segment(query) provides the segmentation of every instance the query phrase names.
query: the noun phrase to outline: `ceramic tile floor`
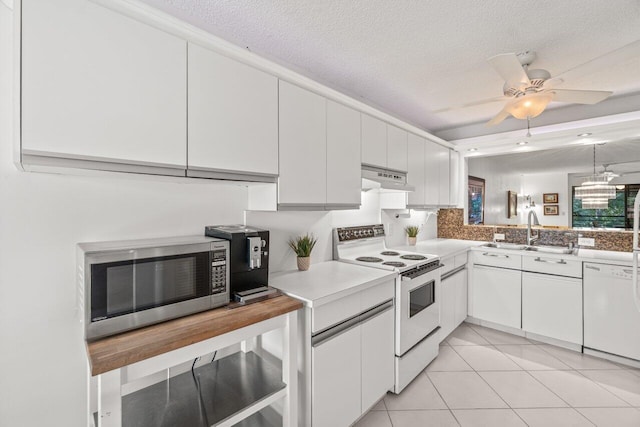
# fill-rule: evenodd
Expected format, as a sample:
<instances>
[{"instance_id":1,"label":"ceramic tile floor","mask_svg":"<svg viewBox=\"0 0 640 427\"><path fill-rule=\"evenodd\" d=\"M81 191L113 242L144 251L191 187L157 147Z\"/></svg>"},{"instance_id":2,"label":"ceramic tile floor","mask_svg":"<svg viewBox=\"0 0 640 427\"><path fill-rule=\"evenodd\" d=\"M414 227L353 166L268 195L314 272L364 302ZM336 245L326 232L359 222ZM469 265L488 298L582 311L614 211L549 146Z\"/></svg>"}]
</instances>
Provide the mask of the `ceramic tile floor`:
<instances>
[{"instance_id":1,"label":"ceramic tile floor","mask_svg":"<svg viewBox=\"0 0 640 427\"><path fill-rule=\"evenodd\" d=\"M469 426L506 427L517 426L548 427L591 426L640 427L640 370L550 345L543 344L491 329L464 323L441 344L439 356L398 396L390 393L357 423L355 427L390 427Z\"/></svg>"}]
</instances>

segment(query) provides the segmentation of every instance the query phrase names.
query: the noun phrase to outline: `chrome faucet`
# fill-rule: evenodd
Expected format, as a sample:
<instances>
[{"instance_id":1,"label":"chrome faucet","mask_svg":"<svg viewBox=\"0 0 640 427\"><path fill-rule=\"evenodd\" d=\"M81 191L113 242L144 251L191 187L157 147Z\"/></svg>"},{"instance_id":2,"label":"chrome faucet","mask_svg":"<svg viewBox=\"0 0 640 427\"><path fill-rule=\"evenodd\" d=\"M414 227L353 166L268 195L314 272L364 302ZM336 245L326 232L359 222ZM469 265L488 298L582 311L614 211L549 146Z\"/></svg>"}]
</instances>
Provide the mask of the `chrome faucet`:
<instances>
[{"instance_id":1,"label":"chrome faucet","mask_svg":"<svg viewBox=\"0 0 640 427\"><path fill-rule=\"evenodd\" d=\"M538 231L534 237L532 234L532 217L533 219L534 225L535 225L539 226L540 224L537 216L534 210L532 209L531 209L528 214L527 229L527 246L531 246L533 242L539 238L539 233Z\"/></svg>"}]
</instances>

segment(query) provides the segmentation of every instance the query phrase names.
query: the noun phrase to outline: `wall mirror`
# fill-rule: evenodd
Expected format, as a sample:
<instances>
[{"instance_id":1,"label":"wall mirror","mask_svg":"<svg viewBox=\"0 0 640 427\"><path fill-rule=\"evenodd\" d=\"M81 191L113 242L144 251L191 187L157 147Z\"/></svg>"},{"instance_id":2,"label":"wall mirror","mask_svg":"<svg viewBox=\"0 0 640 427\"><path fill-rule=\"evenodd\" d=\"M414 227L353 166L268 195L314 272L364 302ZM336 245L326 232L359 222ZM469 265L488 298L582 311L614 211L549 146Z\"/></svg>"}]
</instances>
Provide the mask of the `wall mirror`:
<instances>
[{"instance_id":1,"label":"wall mirror","mask_svg":"<svg viewBox=\"0 0 640 427\"><path fill-rule=\"evenodd\" d=\"M474 217L481 217L484 225L526 225L526 216L530 208L535 210L543 226L562 228L608 228L623 229L632 227L633 203L640 187L640 137L626 140L602 143L598 141L580 141L575 144L555 149L514 153L482 157L467 157L467 165L470 185L482 179L483 185L482 212L478 212L478 202L473 207ZM605 176L608 184L615 187L615 192L604 207L594 208L588 207L576 194L576 189L593 174L594 166L593 148L595 143L595 166L596 176ZM470 220L468 224L479 224Z\"/></svg>"}]
</instances>

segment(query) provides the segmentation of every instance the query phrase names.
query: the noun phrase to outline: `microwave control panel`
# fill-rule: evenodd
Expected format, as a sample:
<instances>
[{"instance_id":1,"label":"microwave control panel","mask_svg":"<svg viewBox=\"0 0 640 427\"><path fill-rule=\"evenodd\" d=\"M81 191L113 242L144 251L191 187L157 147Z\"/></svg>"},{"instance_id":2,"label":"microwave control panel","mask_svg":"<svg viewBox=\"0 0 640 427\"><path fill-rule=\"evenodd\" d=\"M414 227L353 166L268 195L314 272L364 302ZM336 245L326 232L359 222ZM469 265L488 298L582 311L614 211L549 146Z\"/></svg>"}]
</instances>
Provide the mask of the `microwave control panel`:
<instances>
[{"instance_id":1,"label":"microwave control panel","mask_svg":"<svg viewBox=\"0 0 640 427\"><path fill-rule=\"evenodd\" d=\"M212 250L211 265L212 289L211 293L215 294L227 292L227 254L228 252L226 248L216 249Z\"/></svg>"}]
</instances>

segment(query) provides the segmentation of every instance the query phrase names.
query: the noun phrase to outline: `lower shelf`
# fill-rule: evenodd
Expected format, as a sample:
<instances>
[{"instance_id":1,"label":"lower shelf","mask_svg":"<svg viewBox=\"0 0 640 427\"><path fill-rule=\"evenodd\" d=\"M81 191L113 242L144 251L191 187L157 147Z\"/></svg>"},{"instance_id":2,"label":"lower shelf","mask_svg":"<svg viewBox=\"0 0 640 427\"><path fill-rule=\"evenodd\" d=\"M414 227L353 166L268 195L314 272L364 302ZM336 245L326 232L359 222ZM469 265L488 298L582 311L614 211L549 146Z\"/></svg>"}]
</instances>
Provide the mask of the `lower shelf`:
<instances>
[{"instance_id":1,"label":"lower shelf","mask_svg":"<svg viewBox=\"0 0 640 427\"><path fill-rule=\"evenodd\" d=\"M267 407L254 414L242 421L234 425L233 427L281 427L283 422L282 420L282 416L278 413L271 407Z\"/></svg>"},{"instance_id":2,"label":"lower shelf","mask_svg":"<svg viewBox=\"0 0 640 427\"><path fill-rule=\"evenodd\" d=\"M192 372L187 372L122 397L122 427L142 427L181 426L187 427L214 426L228 419L237 413L283 390L287 386L282 381L281 369L270 364L252 352L248 353L239 352L197 368ZM266 408L236 425L241 426L261 425L261 418L270 415ZM252 419L259 424L251 423Z\"/></svg>"}]
</instances>

